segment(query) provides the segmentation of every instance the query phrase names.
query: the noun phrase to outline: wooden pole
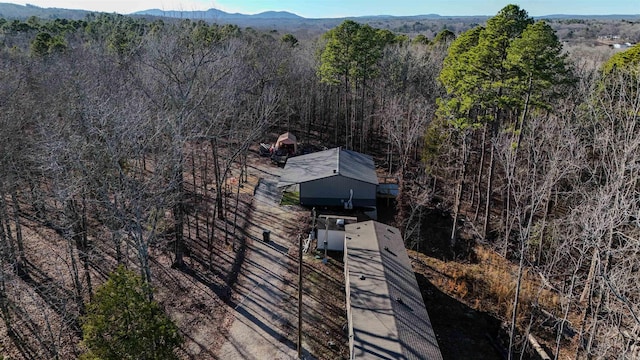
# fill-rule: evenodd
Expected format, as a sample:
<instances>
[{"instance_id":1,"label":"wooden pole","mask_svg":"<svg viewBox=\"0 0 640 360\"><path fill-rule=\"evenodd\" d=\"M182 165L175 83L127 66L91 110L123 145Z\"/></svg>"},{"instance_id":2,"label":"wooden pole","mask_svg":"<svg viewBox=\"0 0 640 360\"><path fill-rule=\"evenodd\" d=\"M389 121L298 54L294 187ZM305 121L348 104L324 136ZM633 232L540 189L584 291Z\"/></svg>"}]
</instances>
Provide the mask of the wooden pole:
<instances>
[{"instance_id":1,"label":"wooden pole","mask_svg":"<svg viewBox=\"0 0 640 360\"><path fill-rule=\"evenodd\" d=\"M316 223L316 209L314 206L312 209L312 227L311 231L313 232L315 231Z\"/></svg>"},{"instance_id":2,"label":"wooden pole","mask_svg":"<svg viewBox=\"0 0 640 360\"><path fill-rule=\"evenodd\" d=\"M328 239L329 221L329 217L326 217L325 220L325 234L323 244L324 242L324 253L323 264L327 264L328 262L327 256L328 244Z\"/></svg>"},{"instance_id":3,"label":"wooden pole","mask_svg":"<svg viewBox=\"0 0 640 360\"><path fill-rule=\"evenodd\" d=\"M303 259L302 255L303 243L302 236L298 234L299 246L299 253L298 260L299 264L298 281L298 332L297 351L298 359L302 359L302 298L303 290L302 286L303 264Z\"/></svg>"}]
</instances>

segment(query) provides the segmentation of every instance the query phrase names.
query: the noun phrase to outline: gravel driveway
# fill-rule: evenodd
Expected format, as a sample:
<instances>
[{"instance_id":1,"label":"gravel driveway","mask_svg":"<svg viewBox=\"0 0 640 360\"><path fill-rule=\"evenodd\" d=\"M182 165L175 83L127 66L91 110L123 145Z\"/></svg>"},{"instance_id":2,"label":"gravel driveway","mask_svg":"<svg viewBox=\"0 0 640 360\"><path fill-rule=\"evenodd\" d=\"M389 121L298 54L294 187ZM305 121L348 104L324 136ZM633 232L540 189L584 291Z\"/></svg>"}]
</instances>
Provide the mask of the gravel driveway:
<instances>
[{"instance_id":1,"label":"gravel driveway","mask_svg":"<svg viewBox=\"0 0 640 360\"><path fill-rule=\"evenodd\" d=\"M290 343L282 332L284 322L288 313L295 312L297 309L287 309L284 300L286 295L283 290L287 285L283 277L287 270L286 265L287 250L296 242L286 232L287 225L296 220L299 214L279 206L281 193L276 186L281 169L268 168L270 174L266 173L257 186L253 201L253 209L249 221L247 245L248 252L240 273L233 295L235 316L226 341L218 355L218 359L297 359L296 344ZM262 241L263 229L270 230L270 243Z\"/></svg>"}]
</instances>

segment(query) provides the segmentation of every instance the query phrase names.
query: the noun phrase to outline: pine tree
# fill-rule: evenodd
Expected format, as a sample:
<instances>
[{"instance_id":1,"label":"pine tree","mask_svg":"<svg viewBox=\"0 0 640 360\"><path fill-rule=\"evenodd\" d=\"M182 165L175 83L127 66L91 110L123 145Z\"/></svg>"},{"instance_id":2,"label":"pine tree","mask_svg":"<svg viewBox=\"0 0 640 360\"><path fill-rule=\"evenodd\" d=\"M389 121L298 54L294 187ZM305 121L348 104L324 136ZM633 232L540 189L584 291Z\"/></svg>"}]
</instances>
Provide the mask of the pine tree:
<instances>
[{"instance_id":1,"label":"pine tree","mask_svg":"<svg viewBox=\"0 0 640 360\"><path fill-rule=\"evenodd\" d=\"M143 283L142 278L120 266L111 275L107 282L98 288L92 302L87 305L87 314L83 319L83 344L89 349L81 358L86 359L176 359L173 349L181 344L182 340L177 327L164 313L156 302L148 300L147 293L151 290L148 284Z\"/></svg>"}]
</instances>

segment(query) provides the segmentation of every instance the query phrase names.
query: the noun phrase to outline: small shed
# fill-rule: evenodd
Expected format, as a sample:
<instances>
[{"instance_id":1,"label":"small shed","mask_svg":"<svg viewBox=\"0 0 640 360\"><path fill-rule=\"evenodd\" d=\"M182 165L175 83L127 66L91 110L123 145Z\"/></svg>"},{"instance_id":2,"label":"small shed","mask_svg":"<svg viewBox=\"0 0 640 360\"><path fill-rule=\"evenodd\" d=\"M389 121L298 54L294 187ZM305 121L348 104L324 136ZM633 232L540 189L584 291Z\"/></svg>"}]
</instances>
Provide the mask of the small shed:
<instances>
[{"instance_id":1,"label":"small shed","mask_svg":"<svg viewBox=\"0 0 640 360\"><path fill-rule=\"evenodd\" d=\"M357 222L357 218L339 215L319 215L317 222L317 249L320 250L339 251L340 252L344 251L345 225Z\"/></svg>"},{"instance_id":2,"label":"small shed","mask_svg":"<svg viewBox=\"0 0 640 360\"><path fill-rule=\"evenodd\" d=\"M290 155L293 155L297 153L297 140L295 136L289 132L286 132L278 137L275 147L276 150L283 149Z\"/></svg>"},{"instance_id":3,"label":"small shed","mask_svg":"<svg viewBox=\"0 0 640 360\"><path fill-rule=\"evenodd\" d=\"M307 206L339 206L348 209L355 207L372 207L376 205L376 194L378 179L372 157L358 152L336 148L295 157L288 160L286 164L278 186L283 187L299 183L299 192L300 204Z\"/></svg>"}]
</instances>

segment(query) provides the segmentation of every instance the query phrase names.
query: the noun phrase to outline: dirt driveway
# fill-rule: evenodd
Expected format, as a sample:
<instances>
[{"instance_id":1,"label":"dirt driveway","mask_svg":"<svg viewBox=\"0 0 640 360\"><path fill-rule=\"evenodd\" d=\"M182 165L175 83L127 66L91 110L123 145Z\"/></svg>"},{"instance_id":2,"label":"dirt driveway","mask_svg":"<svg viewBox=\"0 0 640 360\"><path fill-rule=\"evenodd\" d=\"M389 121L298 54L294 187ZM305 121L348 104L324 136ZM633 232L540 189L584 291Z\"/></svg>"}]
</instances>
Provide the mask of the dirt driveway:
<instances>
[{"instance_id":1,"label":"dirt driveway","mask_svg":"<svg viewBox=\"0 0 640 360\"><path fill-rule=\"evenodd\" d=\"M288 248L297 242L296 235L290 233L304 212L279 205L281 193L276 186L282 169L271 166L260 166L249 170L258 173L260 180L256 188L247 231L247 255L239 275L237 284L233 291L234 319L225 343L218 353L218 358L223 360L232 359L297 359L296 345L288 340L282 329L289 328L284 320L297 310L290 307L286 301L289 284L285 279ZM270 230L270 242L263 242L263 229Z\"/></svg>"}]
</instances>

